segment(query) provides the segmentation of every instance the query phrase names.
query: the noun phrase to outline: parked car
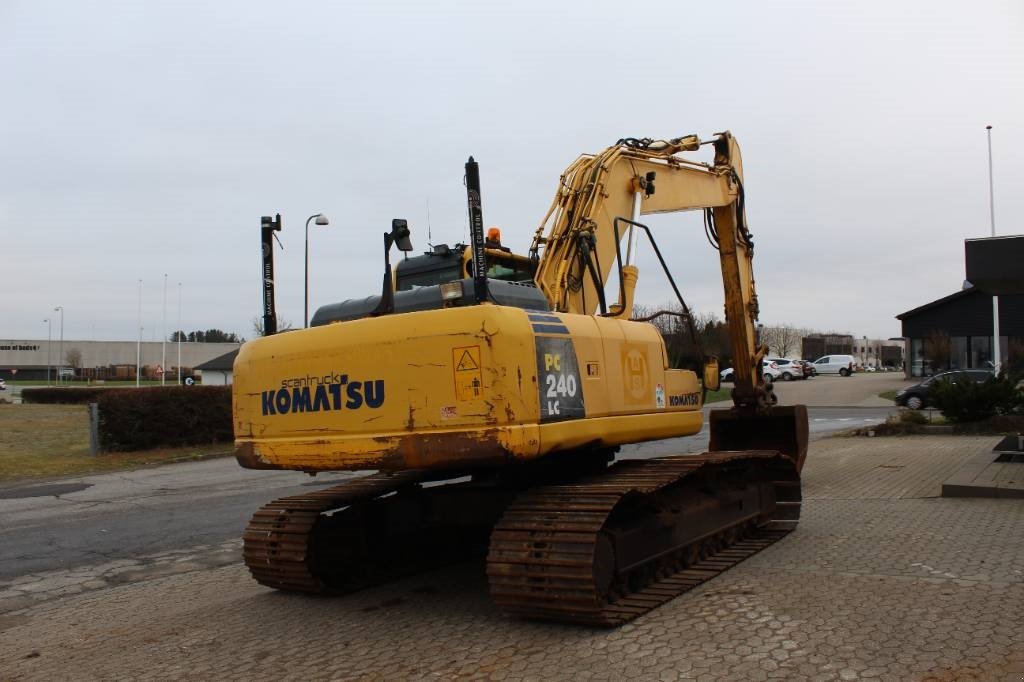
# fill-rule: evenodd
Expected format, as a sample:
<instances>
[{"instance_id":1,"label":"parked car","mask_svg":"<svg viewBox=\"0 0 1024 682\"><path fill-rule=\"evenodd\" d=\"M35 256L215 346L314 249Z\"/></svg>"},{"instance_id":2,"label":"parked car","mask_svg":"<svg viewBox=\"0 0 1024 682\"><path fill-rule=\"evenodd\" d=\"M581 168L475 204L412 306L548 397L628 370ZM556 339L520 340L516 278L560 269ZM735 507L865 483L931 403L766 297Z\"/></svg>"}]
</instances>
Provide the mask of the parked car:
<instances>
[{"instance_id":1,"label":"parked car","mask_svg":"<svg viewBox=\"0 0 1024 682\"><path fill-rule=\"evenodd\" d=\"M803 360L804 365L805 369L805 373L809 376L817 376L817 371L812 360Z\"/></svg>"},{"instance_id":2,"label":"parked car","mask_svg":"<svg viewBox=\"0 0 1024 682\"><path fill-rule=\"evenodd\" d=\"M982 383L992 376L991 371L979 369L959 370L939 373L905 389L898 390L894 400L897 405L917 410L931 405L931 389L940 380L956 381L965 380L972 380L978 383Z\"/></svg>"},{"instance_id":3,"label":"parked car","mask_svg":"<svg viewBox=\"0 0 1024 682\"><path fill-rule=\"evenodd\" d=\"M778 378L784 381L806 378L802 364L803 361L784 358L771 358L769 362L773 362L777 365L779 372Z\"/></svg>"},{"instance_id":4,"label":"parked car","mask_svg":"<svg viewBox=\"0 0 1024 682\"><path fill-rule=\"evenodd\" d=\"M780 373L778 365L774 362L766 359L762 361L762 371L766 381L774 381L779 377ZM733 368L730 367L720 372L720 377L723 382L732 382L734 379Z\"/></svg>"},{"instance_id":5,"label":"parked car","mask_svg":"<svg viewBox=\"0 0 1024 682\"><path fill-rule=\"evenodd\" d=\"M6 390L6 382L4 379L0 378L0 391Z\"/></svg>"},{"instance_id":6,"label":"parked car","mask_svg":"<svg viewBox=\"0 0 1024 682\"><path fill-rule=\"evenodd\" d=\"M852 355L826 355L814 361L814 366L817 374L838 374L841 376L849 376L853 374L855 362Z\"/></svg>"}]
</instances>

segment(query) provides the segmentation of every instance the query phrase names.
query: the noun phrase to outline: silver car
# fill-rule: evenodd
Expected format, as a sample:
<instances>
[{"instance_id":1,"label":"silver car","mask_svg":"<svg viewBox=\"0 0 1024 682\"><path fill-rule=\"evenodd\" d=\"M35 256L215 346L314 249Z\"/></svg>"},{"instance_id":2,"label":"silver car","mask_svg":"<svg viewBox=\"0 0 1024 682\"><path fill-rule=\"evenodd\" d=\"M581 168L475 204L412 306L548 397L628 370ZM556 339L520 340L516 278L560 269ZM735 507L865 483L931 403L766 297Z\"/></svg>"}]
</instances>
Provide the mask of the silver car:
<instances>
[{"instance_id":1,"label":"silver car","mask_svg":"<svg viewBox=\"0 0 1024 682\"><path fill-rule=\"evenodd\" d=\"M806 378L803 367L800 361L784 358L771 358L770 361L776 364L778 372L777 378L786 381Z\"/></svg>"}]
</instances>

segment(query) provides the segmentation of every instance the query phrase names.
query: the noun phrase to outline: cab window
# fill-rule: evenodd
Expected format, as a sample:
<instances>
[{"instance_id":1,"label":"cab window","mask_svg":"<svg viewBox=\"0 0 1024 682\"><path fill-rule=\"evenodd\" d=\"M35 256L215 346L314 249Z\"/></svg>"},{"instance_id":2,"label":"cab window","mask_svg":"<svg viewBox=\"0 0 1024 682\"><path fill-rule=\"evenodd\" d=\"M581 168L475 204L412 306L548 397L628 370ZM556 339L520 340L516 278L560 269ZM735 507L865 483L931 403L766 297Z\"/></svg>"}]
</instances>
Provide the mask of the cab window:
<instances>
[{"instance_id":1,"label":"cab window","mask_svg":"<svg viewBox=\"0 0 1024 682\"><path fill-rule=\"evenodd\" d=\"M457 264L453 266L430 271L415 273L406 275L399 273L397 290L404 291L422 287L433 286L460 279L459 268Z\"/></svg>"},{"instance_id":2,"label":"cab window","mask_svg":"<svg viewBox=\"0 0 1024 682\"><path fill-rule=\"evenodd\" d=\"M487 278L515 282L534 282L535 264L531 262L525 263L515 260L505 260L488 255L488 261ZM471 261L466 263L467 276L473 277L473 263Z\"/></svg>"}]
</instances>

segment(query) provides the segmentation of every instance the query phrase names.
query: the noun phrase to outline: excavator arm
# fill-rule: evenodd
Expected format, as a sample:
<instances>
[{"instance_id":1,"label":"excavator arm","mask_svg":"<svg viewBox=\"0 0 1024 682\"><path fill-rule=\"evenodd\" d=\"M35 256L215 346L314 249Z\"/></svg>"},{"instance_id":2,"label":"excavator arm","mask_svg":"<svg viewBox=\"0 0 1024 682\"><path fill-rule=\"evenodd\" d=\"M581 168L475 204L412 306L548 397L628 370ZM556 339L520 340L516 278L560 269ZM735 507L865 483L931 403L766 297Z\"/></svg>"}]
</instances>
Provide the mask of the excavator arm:
<instances>
[{"instance_id":1,"label":"excavator arm","mask_svg":"<svg viewBox=\"0 0 1024 682\"><path fill-rule=\"evenodd\" d=\"M736 362L734 399L737 406L764 407L772 400L759 368L768 348L758 343L756 328L758 308L752 265L753 242L746 224L741 154L734 136L725 131L708 143L715 145L713 164L686 159L680 153L699 149L703 143L694 135L666 141L624 140L598 154L581 156L561 176L558 190L550 208L535 235L531 253L538 254L543 247L535 281L558 312L605 315L627 318L632 314L632 296L638 272L630 261L635 229L622 219L637 222L642 215L697 210L710 211L711 234L717 235L725 302L725 311ZM626 261L621 275L624 293L608 313L603 294L624 238L628 240Z\"/></svg>"}]
</instances>

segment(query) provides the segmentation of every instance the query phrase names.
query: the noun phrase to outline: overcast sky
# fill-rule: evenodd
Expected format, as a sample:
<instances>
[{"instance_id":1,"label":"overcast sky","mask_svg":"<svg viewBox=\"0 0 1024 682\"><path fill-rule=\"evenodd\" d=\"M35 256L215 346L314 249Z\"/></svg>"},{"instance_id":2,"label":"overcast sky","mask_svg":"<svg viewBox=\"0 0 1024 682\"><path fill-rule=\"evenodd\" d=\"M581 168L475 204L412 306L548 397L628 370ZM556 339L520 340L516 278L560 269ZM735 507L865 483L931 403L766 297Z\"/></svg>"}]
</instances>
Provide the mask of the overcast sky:
<instances>
[{"instance_id":1,"label":"overcast sky","mask_svg":"<svg viewBox=\"0 0 1024 682\"><path fill-rule=\"evenodd\" d=\"M471 153L481 164L484 224L501 226L505 243L522 252L551 200L559 174L579 153L599 151L621 137L669 137L732 130L742 147L762 320L877 337L900 335L895 315L961 288L964 238L989 235L987 123L993 126L997 234L1024 233L1024 3L1013 1L828 3L532 2L96 2L0 0L0 238L0 338L45 338L54 306L64 306L66 339L135 339L139 279L143 279L143 339L161 338L164 272L168 275L167 331L176 327L180 281L184 329L220 328L250 337L260 306L259 218L280 211L284 251L277 251L278 314L301 326L305 218L324 211L332 225L311 230L311 307L380 290L381 236L394 216L408 218L417 248L426 248L428 201L433 241L454 243L467 237L462 165ZM650 221L693 309L722 314L718 261L705 240L698 214L680 214ZM638 300L649 305L669 301L670 292L649 253L643 253Z\"/></svg>"}]
</instances>

